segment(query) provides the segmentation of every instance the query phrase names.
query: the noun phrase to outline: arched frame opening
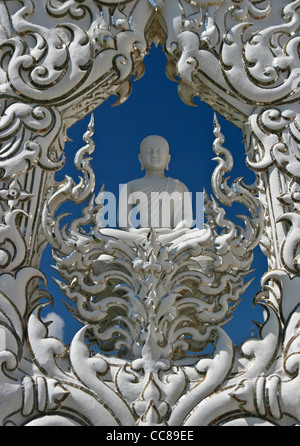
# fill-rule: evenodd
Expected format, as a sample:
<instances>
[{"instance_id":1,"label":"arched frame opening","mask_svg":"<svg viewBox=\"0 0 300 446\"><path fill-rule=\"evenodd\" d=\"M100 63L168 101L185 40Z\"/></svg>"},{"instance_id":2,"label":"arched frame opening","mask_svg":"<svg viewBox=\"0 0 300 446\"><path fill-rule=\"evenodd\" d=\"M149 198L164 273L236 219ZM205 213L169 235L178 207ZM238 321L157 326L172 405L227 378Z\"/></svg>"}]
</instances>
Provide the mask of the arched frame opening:
<instances>
[{"instance_id":1,"label":"arched frame opening","mask_svg":"<svg viewBox=\"0 0 300 446\"><path fill-rule=\"evenodd\" d=\"M214 110L196 98L194 106L185 104L177 93L178 82L171 82L165 74L167 59L162 47L152 44L144 61L146 74L136 81L132 78L132 93L124 103L114 108L115 98L111 98L93 112L95 123L95 133L93 138L96 146L92 157L91 165L96 174L96 183L95 190L96 196L104 183L106 191L112 193L116 200L112 210L115 217L120 191L120 185L143 175L138 158L139 146L146 134L162 134L169 142L171 153L171 160L168 174L184 182L192 194L194 215L196 214L196 194L203 194L204 189L211 195L211 176L217 164L213 159L215 155L212 147L214 139ZM253 307L253 298L260 289L260 277L267 269L267 259L257 245L252 270L246 281L253 280L244 294L233 315L233 319L227 323L225 329L235 344L240 344L259 330L254 322L263 322L262 309L259 305ZM47 289L55 298L53 308L47 305L41 314L55 320L54 312L64 316L64 337L58 336L69 343L80 326L64 305L65 299L53 278L60 280L59 273L52 268L51 246L48 245L42 256L41 268L48 278ZM230 173L231 181L241 176L249 185L255 181L255 174L246 167L242 131L218 116L225 138L224 146L230 148L234 161L233 168ZM58 182L68 175L76 181L78 172L74 164L74 155L84 144L82 137L86 130L90 120L89 115L68 130L67 134L71 141L65 144L66 165L54 175ZM237 204L226 209L226 215L241 225L241 221L235 216L248 210ZM82 206L71 205L63 210L71 214L64 222L75 218L75 213L81 214ZM51 326L51 333L55 333L55 322ZM58 327L62 324L58 317Z\"/></svg>"}]
</instances>

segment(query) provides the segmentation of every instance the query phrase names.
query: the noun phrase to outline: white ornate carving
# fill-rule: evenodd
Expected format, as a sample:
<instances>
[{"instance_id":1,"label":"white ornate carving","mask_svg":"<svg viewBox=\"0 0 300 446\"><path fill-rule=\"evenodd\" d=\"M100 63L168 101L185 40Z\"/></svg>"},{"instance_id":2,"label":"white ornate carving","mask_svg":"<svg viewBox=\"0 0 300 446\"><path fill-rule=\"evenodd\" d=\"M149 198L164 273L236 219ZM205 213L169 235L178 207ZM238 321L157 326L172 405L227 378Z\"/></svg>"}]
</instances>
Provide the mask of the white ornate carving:
<instances>
[{"instance_id":1,"label":"white ornate carving","mask_svg":"<svg viewBox=\"0 0 300 446\"><path fill-rule=\"evenodd\" d=\"M0 176L1 180L0 275L0 425L252 425L293 425L299 423L298 333L299 329L299 121L299 1L235 0L206 1L198 0L83 0L12 0L0 3ZM94 200L95 176L88 161L94 147L92 122L85 136L86 145L76 154L75 165L84 175L77 185L70 176L58 184L52 174L64 164L64 145L66 129L112 95L117 95L119 104L131 93L130 77L143 75L143 59L151 41L163 43L169 60L166 70L170 79L179 76L178 94L190 105L197 95L244 131L248 165L256 174L256 183L248 187L240 178L229 185L226 175L232 168L232 155L223 146L224 139L216 119L214 149L218 163L212 177L213 197L206 196L205 207L207 222L202 232L180 244L164 245L155 231L150 231L147 240L134 246L103 234L96 217L101 210L101 194ZM54 259L62 278L59 284L69 300L69 308L83 325L69 346L48 335L47 324L41 321L40 314L45 299L54 299L39 284L45 280L39 268L40 256L46 241L52 245ZM262 279L262 288L253 301L265 308L266 318L258 336L236 347L226 333L226 325L247 285L244 281L251 267L253 250L258 242L268 257L269 269ZM85 204L82 217L61 229L62 215L57 215L60 205L67 200ZM228 219L222 206L230 206L234 201L245 205L251 214L242 218L243 225L239 228ZM91 232L82 231L89 223Z\"/></svg>"}]
</instances>

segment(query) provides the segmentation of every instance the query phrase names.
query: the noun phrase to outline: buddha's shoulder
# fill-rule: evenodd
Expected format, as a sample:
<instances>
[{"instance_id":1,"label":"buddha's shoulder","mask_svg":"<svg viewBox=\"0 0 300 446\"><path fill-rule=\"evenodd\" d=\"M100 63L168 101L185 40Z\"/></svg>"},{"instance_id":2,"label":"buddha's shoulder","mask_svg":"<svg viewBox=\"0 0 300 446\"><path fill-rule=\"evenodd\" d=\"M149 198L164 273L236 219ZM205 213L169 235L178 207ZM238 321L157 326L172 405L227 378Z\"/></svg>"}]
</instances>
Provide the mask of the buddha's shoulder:
<instances>
[{"instance_id":1,"label":"buddha's shoulder","mask_svg":"<svg viewBox=\"0 0 300 446\"><path fill-rule=\"evenodd\" d=\"M126 184L127 190L130 191L140 190L141 187L144 183L144 178L142 177L143 178L138 178L130 181Z\"/></svg>"},{"instance_id":2,"label":"buddha's shoulder","mask_svg":"<svg viewBox=\"0 0 300 446\"><path fill-rule=\"evenodd\" d=\"M186 185L181 181L178 179L173 178L169 177L169 181L175 185L173 186L176 186L178 190L183 191L188 191L188 189Z\"/></svg>"}]
</instances>

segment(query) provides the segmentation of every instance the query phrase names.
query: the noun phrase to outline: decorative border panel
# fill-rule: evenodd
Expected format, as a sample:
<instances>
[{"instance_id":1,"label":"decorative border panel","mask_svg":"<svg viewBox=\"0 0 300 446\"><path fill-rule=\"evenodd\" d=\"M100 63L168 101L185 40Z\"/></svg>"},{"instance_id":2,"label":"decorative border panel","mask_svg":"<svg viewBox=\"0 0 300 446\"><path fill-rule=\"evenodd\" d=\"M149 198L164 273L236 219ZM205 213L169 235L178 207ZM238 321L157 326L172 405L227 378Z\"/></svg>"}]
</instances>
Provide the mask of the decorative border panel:
<instances>
[{"instance_id":1,"label":"decorative border panel","mask_svg":"<svg viewBox=\"0 0 300 446\"><path fill-rule=\"evenodd\" d=\"M299 0L121 0L1 0L0 5L0 192L1 215L0 236L0 425L103 425L116 426L297 425L300 419L299 390L299 272L300 266L299 207L300 195L299 162L300 123L299 110ZM212 177L213 195L205 197L206 225L202 231L186 232L183 240L174 232L168 243L153 230L141 241L130 245L118 231L112 236L103 232L98 218L103 206L103 196L94 197L95 175L89 163L89 155L94 151L92 119L85 135L85 145L76 154L75 163L82 176L78 184L70 176L59 182L55 181L53 174L65 164L64 147L67 129L114 94L118 96L117 104L124 102L131 91L130 77L143 75L143 60L152 41L162 44L168 59L166 71L171 79L179 79L178 93L187 104L193 105L193 97L198 96L244 132L248 167L255 172L256 182L249 186L239 178L229 185L227 175L231 170L233 161L216 118L214 147L217 165ZM254 299L264 307L267 316L258 336L236 347L226 332L226 323L247 286L246 278L251 268L254 247L259 244L268 259L268 270L261 279L262 289ZM52 246L54 260L61 275L60 287L68 299L71 311L83 325L69 345L48 335L47 325L39 316L45 300L54 299L40 285L45 279L39 268L42 251L48 242ZM74 220L68 229L61 226L60 206L68 200L85 205L82 216ZM244 205L250 212L239 228L227 218L225 208L235 202ZM213 347L211 356L203 353L207 344ZM98 353L93 353L90 346L97 346ZM88 224L91 232L83 231Z\"/></svg>"}]
</instances>

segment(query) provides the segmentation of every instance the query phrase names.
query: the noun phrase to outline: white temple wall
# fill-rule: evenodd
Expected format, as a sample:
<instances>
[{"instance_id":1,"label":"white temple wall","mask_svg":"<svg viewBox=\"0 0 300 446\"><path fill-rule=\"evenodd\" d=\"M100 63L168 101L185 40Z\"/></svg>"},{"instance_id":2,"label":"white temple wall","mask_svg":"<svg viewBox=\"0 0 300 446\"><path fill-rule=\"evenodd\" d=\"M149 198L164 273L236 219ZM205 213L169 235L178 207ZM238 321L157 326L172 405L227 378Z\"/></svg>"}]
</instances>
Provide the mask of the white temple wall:
<instances>
[{"instance_id":1,"label":"white temple wall","mask_svg":"<svg viewBox=\"0 0 300 446\"><path fill-rule=\"evenodd\" d=\"M299 1L207 0L85 0L8 0L0 2L0 176L1 182L0 269L0 322L1 336L0 411L1 425L141 425L176 426L260 424L273 425L294 425L299 423L299 317L299 157L300 126L299 117ZM115 94L121 104L131 92L130 77L142 75L144 58L151 42L161 43L168 58L167 73L170 78L179 79L178 94L189 105L196 95L244 132L248 166L256 175L256 183L250 186L238 180L229 185L226 178L232 167L232 159L216 119L214 148L218 164L212 178L213 196L206 199L207 228L194 237L187 231L181 245L178 233L172 232L171 246L155 233L133 246L120 234L116 237L104 236L95 218L101 206L101 196L93 200L96 177L88 160L94 149L92 120L85 136L86 145L76 153L75 163L83 178L78 185L71 177L57 183L53 176L64 164L67 129ZM48 243L52 246L54 259L62 278L60 287L76 308L75 315L83 324L70 346L48 335L47 327L40 318L41 302L49 295L38 284L45 278L39 267L43 249ZM256 298L266 310L267 318L258 337L236 347L226 333L226 323L245 288L244 279L251 267L253 249L259 244L268 258L268 269L262 279L262 289ZM60 227L59 207L67 200L86 205L82 219L76 219L67 231ZM238 228L226 218L225 208L235 202L243 204L250 212L243 228ZM215 347L210 359L200 354L209 343ZM86 339L98 346L101 353L93 356ZM90 234L84 234L82 226L88 223L94 228ZM102 270L103 255L113 260Z\"/></svg>"}]
</instances>

